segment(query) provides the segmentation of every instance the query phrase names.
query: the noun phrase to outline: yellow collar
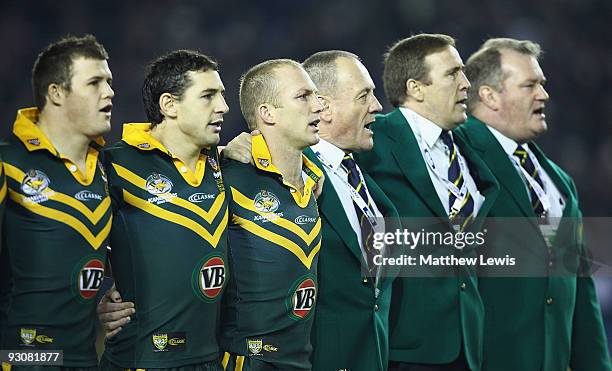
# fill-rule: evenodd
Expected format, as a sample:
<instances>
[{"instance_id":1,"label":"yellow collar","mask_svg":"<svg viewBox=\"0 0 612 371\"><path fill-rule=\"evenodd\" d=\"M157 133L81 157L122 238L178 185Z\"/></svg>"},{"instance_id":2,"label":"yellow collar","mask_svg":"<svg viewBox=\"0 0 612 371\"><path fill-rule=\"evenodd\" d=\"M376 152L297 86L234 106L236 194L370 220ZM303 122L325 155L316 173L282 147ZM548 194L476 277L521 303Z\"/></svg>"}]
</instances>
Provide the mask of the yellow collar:
<instances>
[{"instance_id":1,"label":"yellow collar","mask_svg":"<svg viewBox=\"0 0 612 371\"><path fill-rule=\"evenodd\" d=\"M55 156L60 156L60 155L51 142L44 134L37 125L39 114L38 108L32 107L18 110L16 119L13 128L13 132L17 137L25 146L28 151L43 150L47 150ZM105 145L105 143L102 137L98 137L94 142L101 147Z\"/></svg>"},{"instance_id":2,"label":"yellow collar","mask_svg":"<svg viewBox=\"0 0 612 371\"><path fill-rule=\"evenodd\" d=\"M205 169L205 163L207 156L202 153L196 164L196 171L192 172L182 160L170 153L164 145L160 142L151 134L150 123L126 123L123 127L122 140L126 143L140 150L150 151L156 149L171 157L174 164L180 174L187 183L195 187L199 186L203 180ZM208 157L211 165L214 169L213 163L216 163L213 157Z\"/></svg>"},{"instance_id":3,"label":"yellow collar","mask_svg":"<svg viewBox=\"0 0 612 371\"><path fill-rule=\"evenodd\" d=\"M283 184L291 188L291 193L299 207L306 207L307 204L313 189L323 174L321 169L320 169L304 155L302 155L302 171L308 175L307 179L304 186L304 193L302 196L295 186L283 180ZM252 137L252 154L255 165L259 170L277 174L283 179L283 175L277 167L272 162L272 158L264 138L262 134Z\"/></svg>"}]
</instances>

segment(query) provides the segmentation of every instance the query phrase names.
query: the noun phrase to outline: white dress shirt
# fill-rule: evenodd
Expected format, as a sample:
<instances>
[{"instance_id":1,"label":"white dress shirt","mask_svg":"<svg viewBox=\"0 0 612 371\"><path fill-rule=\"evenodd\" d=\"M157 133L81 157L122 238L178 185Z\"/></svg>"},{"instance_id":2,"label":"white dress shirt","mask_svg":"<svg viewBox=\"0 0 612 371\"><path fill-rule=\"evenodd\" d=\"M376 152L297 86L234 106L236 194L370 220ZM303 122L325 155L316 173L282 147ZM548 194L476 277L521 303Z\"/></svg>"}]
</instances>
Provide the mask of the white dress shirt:
<instances>
[{"instance_id":1,"label":"white dress shirt","mask_svg":"<svg viewBox=\"0 0 612 371\"><path fill-rule=\"evenodd\" d=\"M348 171L341 163L345 155L344 151L332 144L322 139L317 144L310 147L315 154L324 158L323 163L328 176L326 180L331 182L341 202L345 213L357 237L365 261L367 261L362 243L361 229L350 191L348 187L351 187L348 181ZM377 219L378 226L375 231L384 230L384 225L383 216L371 196L366 184L364 182L364 186L373 212ZM357 170L361 173L358 165Z\"/></svg>"},{"instance_id":2,"label":"white dress shirt","mask_svg":"<svg viewBox=\"0 0 612 371\"><path fill-rule=\"evenodd\" d=\"M400 110L408 122L416 138L417 142L421 142L423 146L427 149L430 156L426 156L421 149L419 151L424 161L426 162L429 175L437 193L441 203L448 214L452 205L449 205L449 191L442 179L448 180L449 154L453 151L446 146L440 137L443 129L439 126L415 112L402 106ZM466 171L462 170L462 174L467 188L473 199L474 203L473 215L476 216L485 198L479 191L475 182L469 171L468 164L457 145L457 155L466 165ZM451 139L453 134L450 131Z\"/></svg>"},{"instance_id":3,"label":"white dress shirt","mask_svg":"<svg viewBox=\"0 0 612 371\"><path fill-rule=\"evenodd\" d=\"M534 166L539 170L539 175L542 181L544 191L550 205L550 209L546 215L550 218L561 218L562 216L565 205L565 201L561 193L550 177L540 165L536 157L531 150L527 143L520 145L523 150L527 151L531 158L534 162ZM523 173L519 164L513 160L515 150L520 146L515 141L507 137L492 127L487 125L488 128L500 144L509 157L524 183L529 197L531 197L528 186L528 182Z\"/></svg>"}]
</instances>

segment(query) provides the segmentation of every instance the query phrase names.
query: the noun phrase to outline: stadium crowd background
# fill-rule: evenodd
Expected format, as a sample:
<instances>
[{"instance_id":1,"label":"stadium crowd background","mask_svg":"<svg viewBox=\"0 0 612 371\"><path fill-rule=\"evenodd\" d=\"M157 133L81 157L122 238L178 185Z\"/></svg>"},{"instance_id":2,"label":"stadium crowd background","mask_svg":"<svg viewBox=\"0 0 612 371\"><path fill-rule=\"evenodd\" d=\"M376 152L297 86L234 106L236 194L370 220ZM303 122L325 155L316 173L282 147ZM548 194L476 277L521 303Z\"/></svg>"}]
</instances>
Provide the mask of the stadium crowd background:
<instances>
[{"instance_id":1,"label":"stadium crowd background","mask_svg":"<svg viewBox=\"0 0 612 371\"><path fill-rule=\"evenodd\" d=\"M536 142L575 179L581 198L581 208L586 216L612 216L612 29L612 1L608 0L471 0L411 0L367 1L344 0L314 1L234 1L200 0L161 2L138 0L124 1L27 0L23 1L3 1L0 16L0 43L3 55L0 59L0 138L9 135L16 109L33 105L29 78L31 68L38 52L46 45L63 35L92 33L105 45L111 57L109 63L114 75L115 94L112 118L113 130L106 138L108 144L120 139L121 123L145 121L140 92L143 77L143 67L150 60L168 51L181 48L197 49L219 60L230 111L225 117L221 143L225 143L246 128L238 105L238 79L249 67L266 59L288 57L301 61L315 51L330 49L344 49L360 55L375 81L378 95L386 113L391 107L384 95L382 84L382 55L388 46L397 40L418 32L443 33L452 35L464 60L488 37L510 37L538 42L545 52L541 64L548 79L546 86L551 98L546 107L549 132ZM597 279L609 340L612 334L612 276Z\"/></svg>"}]
</instances>

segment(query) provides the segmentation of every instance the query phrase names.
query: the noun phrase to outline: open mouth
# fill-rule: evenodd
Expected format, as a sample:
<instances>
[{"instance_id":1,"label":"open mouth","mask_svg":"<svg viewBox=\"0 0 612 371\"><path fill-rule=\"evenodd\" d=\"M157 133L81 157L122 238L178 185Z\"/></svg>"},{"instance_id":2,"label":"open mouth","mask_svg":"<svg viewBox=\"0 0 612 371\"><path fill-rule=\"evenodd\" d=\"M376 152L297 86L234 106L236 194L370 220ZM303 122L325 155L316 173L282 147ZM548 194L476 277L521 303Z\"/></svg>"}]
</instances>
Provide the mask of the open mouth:
<instances>
[{"instance_id":1,"label":"open mouth","mask_svg":"<svg viewBox=\"0 0 612 371\"><path fill-rule=\"evenodd\" d=\"M456 104L458 104L464 107L465 108L467 108L467 97L462 99L461 99L456 102Z\"/></svg>"},{"instance_id":2,"label":"open mouth","mask_svg":"<svg viewBox=\"0 0 612 371\"><path fill-rule=\"evenodd\" d=\"M220 129L223 123L223 120L219 120L212 122L207 125L211 126L215 126Z\"/></svg>"},{"instance_id":3,"label":"open mouth","mask_svg":"<svg viewBox=\"0 0 612 371\"><path fill-rule=\"evenodd\" d=\"M98 111L109 114L110 112L111 114L112 108L112 104L107 104L109 105L106 105Z\"/></svg>"},{"instance_id":4,"label":"open mouth","mask_svg":"<svg viewBox=\"0 0 612 371\"><path fill-rule=\"evenodd\" d=\"M533 109L533 114L535 115L539 115L543 117L545 117L545 115L544 113L545 107L542 107L538 108L534 110Z\"/></svg>"},{"instance_id":5,"label":"open mouth","mask_svg":"<svg viewBox=\"0 0 612 371\"><path fill-rule=\"evenodd\" d=\"M316 119L314 120L307 125L317 128L318 128L318 125L320 121L319 119Z\"/></svg>"}]
</instances>

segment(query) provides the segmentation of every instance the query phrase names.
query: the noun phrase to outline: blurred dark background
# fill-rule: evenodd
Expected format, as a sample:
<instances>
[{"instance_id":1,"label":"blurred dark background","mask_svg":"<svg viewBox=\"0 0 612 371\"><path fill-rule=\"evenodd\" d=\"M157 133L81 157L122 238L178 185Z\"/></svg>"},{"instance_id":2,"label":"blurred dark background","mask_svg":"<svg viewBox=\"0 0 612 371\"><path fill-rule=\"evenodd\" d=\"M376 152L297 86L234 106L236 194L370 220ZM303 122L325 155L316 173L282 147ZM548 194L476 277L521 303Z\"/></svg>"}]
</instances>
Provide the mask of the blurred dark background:
<instances>
[{"instance_id":1,"label":"blurred dark background","mask_svg":"<svg viewBox=\"0 0 612 371\"><path fill-rule=\"evenodd\" d=\"M541 64L548 79L546 87L551 97L546 110L549 132L537 141L547 153L574 177L580 192L582 209L586 216L612 216L612 0L486 0L472 1L464 0L316 1L220 1L216 0L184 1L141 1L29 0L23 1L1 1L0 42L3 51L0 60L0 136L4 137L10 133L17 109L33 105L30 83L30 70L39 51L49 43L66 34L93 33L110 53L110 66L114 76L115 99L112 118L113 130L107 137L107 143L119 140L122 122L146 121L140 96L144 65L162 53L181 48L197 49L219 60L230 111L225 117L222 139L223 144L246 128L238 104L238 78L249 67L266 59L286 57L301 61L314 52L329 49L344 49L360 55L378 87L377 94L386 111L391 110L382 90L382 55L390 44L413 33L425 32L450 34L457 39L457 46L464 60L488 37L510 37L537 41L545 51ZM598 280L601 301L612 330L612 279Z\"/></svg>"}]
</instances>

